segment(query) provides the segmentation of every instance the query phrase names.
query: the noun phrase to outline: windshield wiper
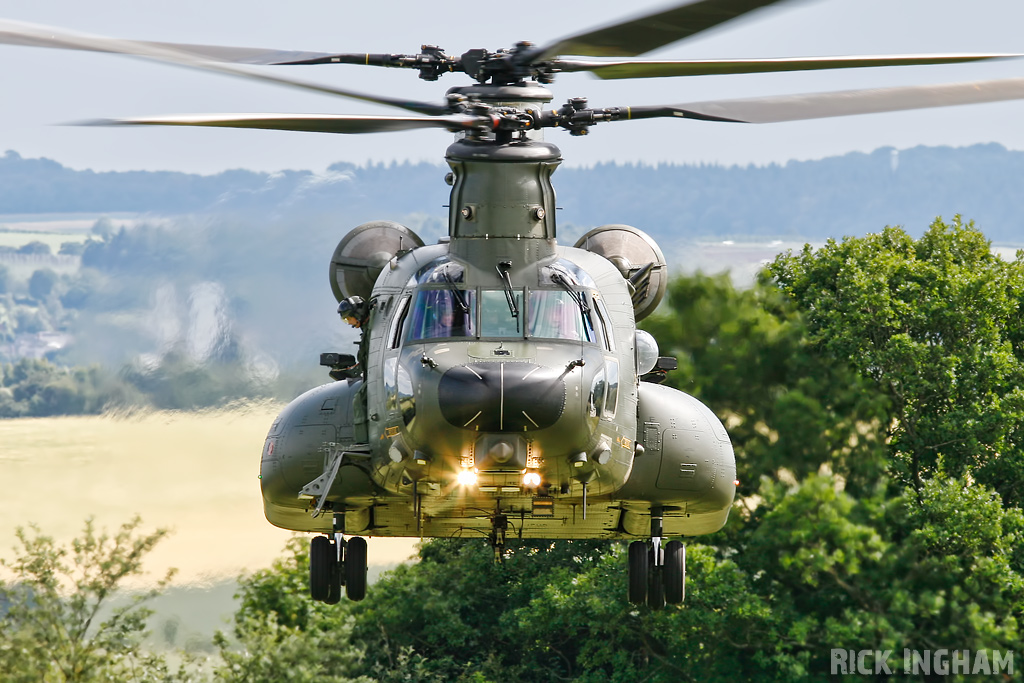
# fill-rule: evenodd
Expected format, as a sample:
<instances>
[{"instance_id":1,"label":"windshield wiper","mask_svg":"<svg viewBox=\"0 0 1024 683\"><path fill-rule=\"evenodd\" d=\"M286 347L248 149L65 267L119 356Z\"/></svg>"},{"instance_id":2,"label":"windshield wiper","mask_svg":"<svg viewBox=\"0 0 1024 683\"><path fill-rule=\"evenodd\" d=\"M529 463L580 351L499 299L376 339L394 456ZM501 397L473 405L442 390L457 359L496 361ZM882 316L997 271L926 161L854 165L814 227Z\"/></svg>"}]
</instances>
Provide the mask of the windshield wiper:
<instances>
[{"instance_id":1,"label":"windshield wiper","mask_svg":"<svg viewBox=\"0 0 1024 683\"><path fill-rule=\"evenodd\" d=\"M464 315L469 315L469 307L464 298L464 292L457 287L449 274L446 266L443 271L443 276L447 284L449 289L454 296L458 307Z\"/></svg>"},{"instance_id":2,"label":"windshield wiper","mask_svg":"<svg viewBox=\"0 0 1024 683\"><path fill-rule=\"evenodd\" d=\"M590 308L586 301L584 293L580 291L575 290L564 276L561 273L555 272L551 274L551 280L567 292L576 304L584 316L589 320L590 318Z\"/></svg>"},{"instance_id":3,"label":"windshield wiper","mask_svg":"<svg viewBox=\"0 0 1024 683\"><path fill-rule=\"evenodd\" d=\"M496 267L499 277L502 281L505 293L511 316L516 319L517 333L519 332L519 311L509 273L512 267L512 261L500 261Z\"/></svg>"}]
</instances>

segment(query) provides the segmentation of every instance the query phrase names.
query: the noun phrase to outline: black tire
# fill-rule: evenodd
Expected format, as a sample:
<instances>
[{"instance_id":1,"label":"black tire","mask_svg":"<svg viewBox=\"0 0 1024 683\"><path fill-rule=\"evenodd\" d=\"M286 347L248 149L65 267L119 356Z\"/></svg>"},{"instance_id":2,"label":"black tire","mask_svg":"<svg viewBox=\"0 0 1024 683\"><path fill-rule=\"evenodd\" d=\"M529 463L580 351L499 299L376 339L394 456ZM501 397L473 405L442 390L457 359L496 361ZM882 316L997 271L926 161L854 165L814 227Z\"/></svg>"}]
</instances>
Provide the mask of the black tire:
<instances>
[{"instance_id":1,"label":"black tire","mask_svg":"<svg viewBox=\"0 0 1024 683\"><path fill-rule=\"evenodd\" d=\"M329 583L327 596L323 602L330 605L336 604L340 601L342 593L341 586L341 576L342 570L341 566L337 561L336 550L336 546L332 546L332 555L331 574Z\"/></svg>"},{"instance_id":2,"label":"black tire","mask_svg":"<svg viewBox=\"0 0 1024 683\"><path fill-rule=\"evenodd\" d=\"M660 610L666 605L665 593L662 575L663 575L663 567L651 566L649 569L649 575L647 599L647 605L652 610Z\"/></svg>"},{"instance_id":3,"label":"black tire","mask_svg":"<svg viewBox=\"0 0 1024 683\"><path fill-rule=\"evenodd\" d=\"M633 541L628 548L628 601L634 604L642 604L646 601L649 566L649 560L647 544L642 541Z\"/></svg>"},{"instance_id":4,"label":"black tire","mask_svg":"<svg viewBox=\"0 0 1024 683\"><path fill-rule=\"evenodd\" d=\"M365 597L367 581L367 545L365 539L358 537L354 537L348 540L345 551L345 559L344 563L346 596L353 601L360 601Z\"/></svg>"},{"instance_id":5,"label":"black tire","mask_svg":"<svg viewBox=\"0 0 1024 683\"><path fill-rule=\"evenodd\" d=\"M335 549L328 538L324 536L317 536L311 540L310 549L310 594L313 600L325 602L330 594L330 588L332 581L332 575L336 575L335 565L336 561Z\"/></svg>"},{"instance_id":6,"label":"black tire","mask_svg":"<svg viewBox=\"0 0 1024 683\"><path fill-rule=\"evenodd\" d=\"M663 570L663 578L665 599L668 604L681 604L685 597L685 548L680 541L669 541L665 547L665 560Z\"/></svg>"}]
</instances>

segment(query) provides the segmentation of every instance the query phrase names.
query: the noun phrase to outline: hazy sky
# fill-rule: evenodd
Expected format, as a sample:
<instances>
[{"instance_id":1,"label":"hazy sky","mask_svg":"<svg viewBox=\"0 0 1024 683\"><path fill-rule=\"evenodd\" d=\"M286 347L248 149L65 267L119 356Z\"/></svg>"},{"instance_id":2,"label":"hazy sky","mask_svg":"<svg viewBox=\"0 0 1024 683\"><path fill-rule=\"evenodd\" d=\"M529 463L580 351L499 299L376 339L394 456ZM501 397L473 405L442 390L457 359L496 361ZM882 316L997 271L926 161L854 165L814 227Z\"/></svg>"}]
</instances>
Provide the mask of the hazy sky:
<instances>
[{"instance_id":1,"label":"hazy sky","mask_svg":"<svg viewBox=\"0 0 1024 683\"><path fill-rule=\"evenodd\" d=\"M73 168L102 170L165 169L210 173L230 168L321 170L334 161L440 160L450 137L439 130L360 136L323 135L269 131L74 128L52 124L92 118L210 112L402 113L368 105L121 57L29 48L0 47L0 153L11 148L26 157L47 156ZM540 43L660 6L665 2L445 3L399 0L386 3L359 3L348 0L160 0L48 0L34 3L0 0L0 16L122 38L329 51L416 53L421 42L437 44L453 55L478 46L494 50L524 39ZM952 145L998 142L1012 149L1024 149L1024 102L764 125L744 125L671 120L613 123L595 127L587 138L575 139L558 130L547 133L571 165L590 164L602 160L740 164L810 159L885 146ZM652 58L774 57L845 54L968 51L1024 52L1024 3L1007 0L797 0L712 33L647 55ZM1024 59L1005 62L953 66L605 82L583 74L561 75L554 85L556 105L573 96L588 96L593 106L641 105L880 86L953 82L1024 75ZM413 72L345 66L277 67L300 77L381 94L440 101L446 88L467 82L455 73L433 84L420 81ZM504 17L494 10L519 8Z\"/></svg>"}]
</instances>

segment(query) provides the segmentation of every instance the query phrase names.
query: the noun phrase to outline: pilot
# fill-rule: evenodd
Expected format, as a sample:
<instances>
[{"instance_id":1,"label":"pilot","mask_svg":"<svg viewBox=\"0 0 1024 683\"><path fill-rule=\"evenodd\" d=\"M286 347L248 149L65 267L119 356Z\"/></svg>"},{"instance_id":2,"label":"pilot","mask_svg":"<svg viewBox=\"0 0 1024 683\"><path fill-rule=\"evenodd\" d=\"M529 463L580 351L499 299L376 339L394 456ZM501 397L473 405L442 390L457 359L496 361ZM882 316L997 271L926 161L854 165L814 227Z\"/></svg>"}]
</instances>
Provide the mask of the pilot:
<instances>
[{"instance_id":1,"label":"pilot","mask_svg":"<svg viewBox=\"0 0 1024 683\"><path fill-rule=\"evenodd\" d=\"M545 320L542 327L543 333L537 336L542 336L575 341L581 340L575 319L576 311L563 301L559 300L547 310Z\"/></svg>"},{"instance_id":2,"label":"pilot","mask_svg":"<svg viewBox=\"0 0 1024 683\"><path fill-rule=\"evenodd\" d=\"M363 327L368 317L369 309L362 297L356 296L352 296L340 301L337 311L342 320L352 326L358 329Z\"/></svg>"},{"instance_id":3,"label":"pilot","mask_svg":"<svg viewBox=\"0 0 1024 683\"><path fill-rule=\"evenodd\" d=\"M361 376L365 372L368 350L368 335L364 329L368 320L371 307L359 296L350 296L340 302L337 311L342 320L362 332L358 342L357 363L354 367Z\"/></svg>"},{"instance_id":4,"label":"pilot","mask_svg":"<svg viewBox=\"0 0 1024 683\"><path fill-rule=\"evenodd\" d=\"M345 371L347 377L360 377L364 380L356 391L353 402L353 424L355 431L355 437L358 442L363 443L367 441L367 401L365 377L368 356L369 336L367 326L372 304L367 304L361 296L350 296L340 302L337 311L342 320L353 327L360 330L360 338L358 342L357 361L356 365Z\"/></svg>"}]
</instances>

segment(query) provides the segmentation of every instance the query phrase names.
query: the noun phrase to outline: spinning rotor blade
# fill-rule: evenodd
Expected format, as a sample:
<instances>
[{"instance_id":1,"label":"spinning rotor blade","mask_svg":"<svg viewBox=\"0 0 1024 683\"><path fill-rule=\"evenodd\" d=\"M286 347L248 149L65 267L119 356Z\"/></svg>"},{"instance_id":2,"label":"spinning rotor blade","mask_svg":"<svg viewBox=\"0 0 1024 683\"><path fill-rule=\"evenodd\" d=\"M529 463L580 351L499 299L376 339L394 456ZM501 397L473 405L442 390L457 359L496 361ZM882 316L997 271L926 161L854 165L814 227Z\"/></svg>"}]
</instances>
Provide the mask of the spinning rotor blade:
<instances>
[{"instance_id":1,"label":"spinning rotor blade","mask_svg":"<svg viewBox=\"0 0 1024 683\"><path fill-rule=\"evenodd\" d=\"M562 54L597 56L636 56L691 36L757 9L774 4L783 0L699 0L606 27L563 38L528 53L529 61L533 63L541 62Z\"/></svg>"},{"instance_id":2,"label":"spinning rotor blade","mask_svg":"<svg viewBox=\"0 0 1024 683\"><path fill-rule=\"evenodd\" d=\"M311 91L390 106L428 115L448 114L448 106L390 97L370 95L353 91L252 70L244 66L209 60L215 57L211 54L190 53L171 44L147 43L76 33L45 26L0 19L0 43L50 47L129 55L204 71L209 71ZM212 50L215 46L191 46L195 48L208 48ZM237 51L247 48L233 48ZM222 48L229 52L232 48Z\"/></svg>"},{"instance_id":3,"label":"spinning rotor blade","mask_svg":"<svg viewBox=\"0 0 1024 683\"><path fill-rule=\"evenodd\" d=\"M702 102L674 105L627 108L625 116L620 115L617 120L666 117L688 118L743 123L769 123L863 114L1024 99L1024 78L994 80L940 85L913 86L815 93Z\"/></svg>"},{"instance_id":4,"label":"spinning rotor blade","mask_svg":"<svg viewBox=\"0 0 1024 683\"><path fill-rule=\"evenodd\" d=\"M923 54L919 55L891 55L824 57L713 60L639 61L593 62L570 60L552 60L551 65L560 72L573 72L588 71L601 79L647 78L660 77L742 74L849 68L919 65L931 65L1014 58L1024 56L1019 54Z\"/></svg>"},{"instance_id":5,"label":"spinning rotor blade","mask_svg":"<svg viewBox=\"0 0 1024 683\"><path fill-rule=\"evenodd\" d=\"M80 122L74 125L107 126L143 126L147 125L174 126L223 127L348 134L377 133L426 128L445 128L451 131L462 131L482 127L491 128L494 124L491 118L465 115L451 115L428 117L362 116L319 114L253 114L191 114L123 119L102 119Z\"/></svg>"},{"instance_id":6,"label":"spinning rotor blade","mask_svg":"<svg viewBox=\"0 0 1024 683\"><path fill-rule=\"evenodd\" d=\"M136 44L159 49L166 49L189 54L206 60L257 65L286 64L311 60L329 58L329 53L280 50L259 48L145 41L131 41ZM69 49L118 54L120 50L105 49L99 46L85 47L73 47L66 44L59 38L39 35L26 35L9 27L16 22L3 21L0 26L7 24L7 28L0 28L0 44Z\"/></svg>"}]
</instances>

